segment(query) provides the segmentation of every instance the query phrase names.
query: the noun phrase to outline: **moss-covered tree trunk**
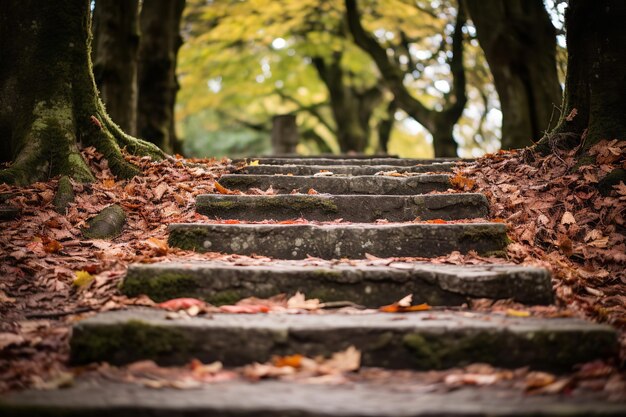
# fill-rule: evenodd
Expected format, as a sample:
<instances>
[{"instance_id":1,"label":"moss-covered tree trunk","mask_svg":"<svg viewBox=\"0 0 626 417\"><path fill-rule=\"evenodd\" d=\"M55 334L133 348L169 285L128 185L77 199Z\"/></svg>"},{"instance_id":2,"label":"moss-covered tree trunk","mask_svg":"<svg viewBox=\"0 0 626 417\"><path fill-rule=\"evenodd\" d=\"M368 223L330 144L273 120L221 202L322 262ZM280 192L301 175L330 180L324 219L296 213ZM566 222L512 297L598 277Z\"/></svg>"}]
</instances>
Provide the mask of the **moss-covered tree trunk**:
<instances>
[{"instance_id":1,"label":"moss-covered tree trunk","mask_svg":"<svg viewBox=\"0 0 626 417\"><path fill-rule=\"evenodd\" d=\"M379 86L360 89L355 86L349 85L341 65L342 52L334 52L328 61L321 57L314 57L313 62L320 78L326 86L330 97L330 106L334 121L337 139L341 152L345 153L354 152L360 153L364 152L369 143L371 134L370 121L375 108L381 103L383 94Z\"/></svg>"},{"instance_id":2,"label":"moss-covered tree trunk","mask_svg":"<svg viewBox=\"0 0 626 417\"><path fill-rule=\"evenodd\" d=\"M182 44L182 39L180 35L180 26L182 14L185 4L185 0L143 0L140 17L141 41L139 51L138 85L137 129L138 135L155 144L166 152L171 152L177 146L174 125L174 107L176 94L179 88L176 76L176 63L178 50Z\"/></svg>"},{"instance_id":3,"label":"moss-covered tree trunk","mask_svg":"<svg viewBox=\"0 0 626 417\"><path fill-rule=\"evenodd\" d=\"M499 96L503 115L502 138L502 149L520 148L530 145L545 132L555 126L558 119L558 108L562 99L556 64L556 31L545 8L542 0L465 0L467 8L476 28L478 40L484 52L494 79L495 86Z\"/></svg>"},{"instance_id":4,"label":"moss-covered tree trunk","mask_svg":"<svg viewBox=\"0 0 626 417\"><path fill-rule=\"evenodd\" d=\"M0 181L24 184L62 174L85 182L94 178L79 151L79 146L92 146L105 155L113 172L118 176L126 178L139 173L138 168L126 161L120 150L124 147L132 153L163 157L162 153L151 144L130 137L112 122L98 96L94 80L90 56L90 29L91 17L89 0L61 0L53 2L44 2L32 0L7 0L2 2L0 17L0 138L2 159L11 161L10 166L0 172Z\"/></svg>"},{"instance_id":5,"label":"moss-covered tree trunk","mask_svg":"<svg viewBox=\"0 0 626 417\"><path fill-rule=\"evenodd\" d=\"M94 65L94 75L101 98L111 119L126 132L132 135L136 134L137 78L137 56L139 45L139 0L96 0L93 16L93 33L94 37L92 58Z\"/></svg>"},{"instance_id":6,"label":"moss-covered tree trunk","mask_svg":"<svg viewBox=\"0 0 626 417\"><path fill-rule=\"evenodd\" d=\"M626 55L625 51L626 35L623 25L626 20L626 2L619 0L607 0L600 2L589 0L571 0L566 13L568 60L566 84L563 102L563 109L559 124L552 133L543 139L538 146L539 150L548 151L554 146L562 146L573 148L582 145L580 154L584 156L589 148L603 139L615 139L626 140Z\"/></svg>"},{"instance_id":7,"label":"moss-covered tree trunk","mask_svg":"<svg viewBox=\"0 0 626 417\"><path fill-rule=\"evenodd\" d=\"M558 126L538 143L535 149L544 154L551 152L554 148L577 149L580 166L596 162L595 156L589 154L588 150L602 140L626 140L626 55L625 51L626 35L623 25L626 20L626 3L622 0L606 0L602 2L591 0L571 0L566 13L568 60L566 82L561 117ZM602 192L609 192L612 186L622 181L626 183L626 169L622 167L615 169L599 182L598 186Z\"/></svg>"}]
</instances>

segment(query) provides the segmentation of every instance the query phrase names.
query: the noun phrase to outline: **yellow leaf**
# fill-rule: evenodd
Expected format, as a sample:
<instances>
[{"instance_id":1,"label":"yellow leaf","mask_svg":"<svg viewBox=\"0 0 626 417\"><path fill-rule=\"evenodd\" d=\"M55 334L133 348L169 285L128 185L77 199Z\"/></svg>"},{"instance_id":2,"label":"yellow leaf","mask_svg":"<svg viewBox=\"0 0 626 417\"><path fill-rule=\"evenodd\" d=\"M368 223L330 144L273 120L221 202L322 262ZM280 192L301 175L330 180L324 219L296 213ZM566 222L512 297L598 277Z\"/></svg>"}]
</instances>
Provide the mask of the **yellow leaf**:
<instances>
[{"instance_id":1,"label":"yellow leaf","mask_svg":"<svg viewBox=\"0 0 626 417\"><path fill-rule=\"evenodd\" d=\"M512 309L507 309L506 313L508 316L519 317L530 317L530 315L531 315L529 311L518 310Z\"/></svg>"},{"instance_id":2,"label":"yellow leaf","mask_svg":"<svg viewBox=\"0 0 626 417\"><path fill-rule=\"evenodd\" d=\"M95 277L90 274L89 272L82 270L80 271L76 271L75 273L75 277L73 281L73 285L77 287L83 287L87 285L93 281Z\"/></svg>"},{"instance_id":3,"label":"yellow leaf","mask_svg":"<svg viewBox=\"0 0 626 417\"><path fill-rule=\"evenodd\" d=\"M254 160L256 161L252 161L247 165L250 166L258 166L259 164L259 160Z\"/></svg>"}]
</instances>

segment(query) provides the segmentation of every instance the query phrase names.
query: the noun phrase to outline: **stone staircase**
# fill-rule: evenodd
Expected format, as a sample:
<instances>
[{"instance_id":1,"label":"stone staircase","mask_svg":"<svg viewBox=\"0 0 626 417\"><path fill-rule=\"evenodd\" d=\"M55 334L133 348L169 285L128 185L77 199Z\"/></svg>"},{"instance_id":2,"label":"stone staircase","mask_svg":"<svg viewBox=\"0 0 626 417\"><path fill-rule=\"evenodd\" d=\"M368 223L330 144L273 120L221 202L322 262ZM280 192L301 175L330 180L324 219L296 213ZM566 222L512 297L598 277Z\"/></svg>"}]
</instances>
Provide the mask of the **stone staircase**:
<instances>
[{"instance_id":1,"label":"stone staircase","mask_svg":"<svg viewBox=\"0 0 626 417\"><path fill-rule=\"evenodd\" d=\"M556 372L569 371L577 363L614 357L618 349L617 334L611 327L569 318L540 318L472 312L458 307L475 298L510 299L532 305L548 305L554 300L548 270L514 265L453 265L397 260L375 263L371 259L403 257L435 257L457 251L493 255L503 254L507 244L506 225L488 222L445 223L449 220L488 218L488 202L482 194L446 193L454 161L389 158L264 158L220 179L222 187L240 190L273 188L277 195L202 195L197 197L197 211L212 218L229 219L232 223L171 224L169 231L169 246L204 252L266 256L274 259L254 266L224 261L191 261L131 265L120 290L130 296L145 294L157 302L180 297L197 297L216 305L229 304L250 296L265 298L281 293L292 295L298 291L327 303L346 301L374 309L413 293L413 302L434 306L431 310L411 313L221 314L173 319L166 311L142 308L103 313L75 324L71 340L71 361L75 366L104 361L118 365L151 358L161 365L183 365L194 359L234 366L267 361L274 355L328 356L354 345L361 353L361 366L400 370L435 370L481 363L507 368L528 367ZM452 392L436 392L388 384L357 383L334 386L270 381L255 383L240 381L207 385L195 390L151 389L127 384L81 382L71 389L44 393L29 391L0 400L1 415L77 415L276 416L402 416L625 415L626 405L606 402L602 396L586 395L575 398L526 396L518 389L462 387ZM327 224L291 222L295 217ZM271 219L288 222L259 224L249 223ZM382 171L394 171L404 176L376 175Z\"/></svg>"}]
</instances>

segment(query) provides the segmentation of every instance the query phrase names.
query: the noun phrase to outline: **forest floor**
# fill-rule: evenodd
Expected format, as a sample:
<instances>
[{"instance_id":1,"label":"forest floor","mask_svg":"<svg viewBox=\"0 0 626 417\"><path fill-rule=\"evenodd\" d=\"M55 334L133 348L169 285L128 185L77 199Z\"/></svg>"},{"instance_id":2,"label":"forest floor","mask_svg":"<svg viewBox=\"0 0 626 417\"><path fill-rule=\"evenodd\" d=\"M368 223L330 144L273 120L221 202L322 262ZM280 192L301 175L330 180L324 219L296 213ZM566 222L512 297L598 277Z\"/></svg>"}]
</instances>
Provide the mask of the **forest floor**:
<instances>
[{"instance_id":1,"label":"forest floor","mask_svg":"<svg viewBox=\"0 0 626 417\"><path fill-rule=\"evenodd\" d=\"M167 224L182 222L235 222L214 220L195 213L195 197L200 194L220 192L214 181L229 168L229 160L169 160L160 162L128 157L144 169L144 176L118 182L111 174L105 160L90 147L82 152L98 178L91 184L73 184L76 198L64 216L55 212L52 204L58 180L37 183L27 187L0 186L0 194L11 193L8 203L21 209L19 218L0 223L0 392L31 387L48 389L71 384L75 375L89 373L127 381L150 379L152 387L169 386L185 388L190 376L203 383L226 379L291 378L280 366L303 357L276 358L274 362L229 370L194 362L185 367L164 369L145 362L118 367L101 364L78 369L67 366L71 325L76 321L102 311L123 308L130 305L156 305L148 297L126 298L117 290L128 264L158 262L176 259L218 259L245 265L263 264L272 261L265 257L195 253L167 247ZM367 369L344 375L342 380L416 380L440 384L451 389L464 384L477 385L506 384L537 393L563 393L583 389L608 392L617 397L626 395L626 235L626 185L620 183L609 196L601 196L594 186L611 169L626 166L626 142L611 141L593 149L599 164L576 169L575 151L540 157L527 150L520 152L500 152L459 167L453 181L459 192L473 191L485 193L491 203L491 220L507 223L511 242L505 259L455 253L429 261L438 263L469 264L513 262L550 268L557 300L554 306L526 306L507 301L474 300L467 310L498 311L521 316L557 317L574 316L611 324L620 331L621 355L618 363L593 362L561 376L520 369L509 371L482 365L436 372L390 371ZM122 235L111 241L83 239L80 232L87 220L112 203L121 205L128 216ZM260 304L278 309L287 306L286 299L274 299ZM223 311L248 312L250 299ZM361 262L377 264L398 260L370 258ZM339 382L333 372L329 383ZM301 218L289 222L307 223ZM348 356L337 360L351 362Z\"/></svg>"}]
</instances>

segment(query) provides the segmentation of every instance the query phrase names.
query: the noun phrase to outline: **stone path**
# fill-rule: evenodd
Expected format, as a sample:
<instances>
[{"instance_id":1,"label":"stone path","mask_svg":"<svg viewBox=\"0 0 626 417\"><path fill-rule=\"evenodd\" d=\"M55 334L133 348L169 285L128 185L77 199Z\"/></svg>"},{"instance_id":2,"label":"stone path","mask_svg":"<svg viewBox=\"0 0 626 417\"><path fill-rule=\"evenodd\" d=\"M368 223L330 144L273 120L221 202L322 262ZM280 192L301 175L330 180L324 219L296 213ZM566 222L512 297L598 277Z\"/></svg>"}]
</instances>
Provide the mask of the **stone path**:
<instances>
[{"instance_id":1,"label":"stone path","mask_svg":"<svg viewBox=\"0 0 626 417\"><path fill-rule=\"evenodd\" d=\"M240 190L273 188L277 195L203 195L197 197L197 211L212 218L231 220L226 223L172 224L169 229L169 246L242 255L263 255L275 259L248 266L224 261L175 262L149 265L131 265L120 290L130 296L146 294L157 301L180 297L197 297L216 305L229 304L250 296L265 298L281 293L292 295L299 291L324 303L347 302L371 308L389 304L411 293L415 304L426 303L434 307L425 312L349 314L325 311L320 314L216 314L191 318L172 317L162 310L137 309L103 313L75 324L71 341L71 363L78 364L107 361L117 365L150 358L164 365L188 363L193 357L206 362L221 360L227 367L265 361L277 354L329 355L353 345L362 352L362 365L396 369L443 369L478 362L513 368L526 366L555 372L571 370L576 363L615 357L618 349L617 333L611 327L568 318L535 318L471 312L457 308L474 298L513 299L521 303L547 305L553 301L550 275L546 269L509 265L449 265L391 260L376 265L371 259L402 257L434 257L455 251L494 255L503 254L508 243L505 224L488 222L488 201L480 194L448 193L452 161L387 158L264 158L220 179L221 186ZM153 390L132 385L79 380L74 388L57 392L24 392L0 399L0 414L8 416L80 415L291 416L358 416L565 415L626 415L626 404L607 403L601 394L576 397L525 397L519 389L463 387L457 391L438 391L424 385L355 382L346 386L312 385L270 381L255 383L240 381L207 385L195 390ZM288 221L252 225L247 222L264 220ZM479 219L451 224L444 220ZM332 224L302 223L297 218Z\"/></svg>"}]
</instances>

